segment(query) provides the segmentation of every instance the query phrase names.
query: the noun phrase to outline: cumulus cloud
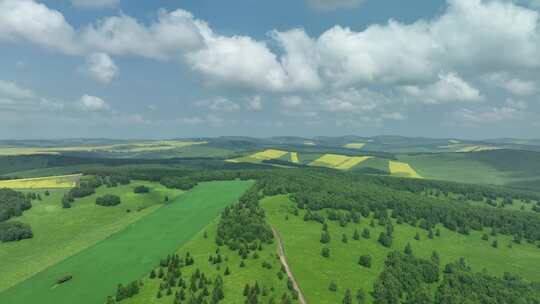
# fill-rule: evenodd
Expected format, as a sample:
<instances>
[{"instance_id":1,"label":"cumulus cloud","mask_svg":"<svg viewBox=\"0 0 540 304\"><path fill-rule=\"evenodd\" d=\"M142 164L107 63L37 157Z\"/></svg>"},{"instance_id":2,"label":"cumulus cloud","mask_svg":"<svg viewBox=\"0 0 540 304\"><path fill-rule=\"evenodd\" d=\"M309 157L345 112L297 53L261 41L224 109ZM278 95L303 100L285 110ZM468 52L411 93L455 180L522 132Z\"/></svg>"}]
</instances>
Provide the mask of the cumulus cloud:
<instances>
[{"instance_id":1,"label":"cumulus cloud","mask_svg":"<svg viewBox=\"0 0 540 304\"><path fill-rule=\"evenodd\" d=\"M307 0L309 5L318 10L333 10L343 8L349 8L356 7L361 4L364 0Z\"/></svg>"},{"instance_id":2,"label":"cumulus cloud","mask_svg":"<svg viewBox=\"0 0 540 304\"><path fill-rule=\"evenodd\" d=\"M101 98L94 96L87 95L83 95L80 99L79 102L82 109L89 111L93 111L95 112L109 110L110 108L109 104Z\"/></svg>"},{"instance_id":3,"label":"cumulus cloud","mask_svg":"<svg viewBox=\"0 0 540 304\"><path fill-rule=\"evenodd\" d=\"M16 100L34 98L35 94L30 89L24 88L13 82L6 81L0 80L0 98L7 99L18 99Z\"/></svg>"},{"instance_id":4,"label":"cumulus cloud","mask_svg":"<svg viewBox=\"0 0 540 304\"><path fill-rule=\"evenodd\" d=\"M260 95L256 95L254 96L253 96L246 98L245 106L247 110L252 111L260 111L263 109L263 105L261 96Z\"/></svg>"},{"instance_id":5,"label":"cumulus cloud","mask_svg":"<svg viewBox=\"0 0 540 304\"><path fill-rule=\"evenodd\" d=\"M340 90L332 93L324 97L322 104L324 109L329 112L340 113L363 113L375 110L379 106L389 103L388 97L380 93L374 92L366 88L359 90L352 88L345 90Z\"/></svg>"},{"instance_id":6,"label":"cumulus cloud","mask_svg":"<svg viewBox=\"0 0 540 304\"><path fill-rule=\"evenodd\" d=\"M281 100L281 105L286 108L298 108L304 105L304 101L302 97L298 96L283 96Z\"/></svg>"},{"instance_id":7,"label":"cumulus cloud","mask_svg":"<svg viewBox=\"0 0 540 304\"><path fill-rule=\"evenodd\" d=\"M80 8L88 9L109 8L113 8L120 4L120 0L71 0L73 6Z\"/></svg>"},{"instance_id":8,"label":"cumulus cloud","mask_svg":"<svg viewBox=\"0 0 540 304\"><path fill-rule=\"evenodd\" d=\"M219 112L235 112L239 110L240 110L240 106L236 103L224 97L217 97L213 99L203 100L201 100L194 103L198 107L203 107L207 108L212 111Z\"/></svg>"},{"instance_id":9,"label":"cumulus cloud","mask_svg":"<svg viewBox=\"0 0 540 304\"><path fill-rule=\"evenodd\" d=\"M196 20L192 14L184 10L179 9L169 12L163 10L159 11L158 19L148 26L139 22L134 18L123 14L119 16L108 17L88 26L82 31L81 38L87 48L117 55L133 55L162 60L177 56L188 50L199 49L203 44L202 32L210 31L204 21Z\"/></svg>"},{"instance_id":10,"label":"cumulus cloud","mask_svg":"<svg viewBox=\"0 0 540 304\"><path fill-rule=\"evenodd\" d=\"M80 49L75 42L76 37L76 33L72 26L67 22L62 14L56 10L50 9L44 4L38 3L32 0L0 0L0 40L35 44L39 46L60 51L69 54L75 54L80 52Z\"/></svg>"},{"instance_id":11,"label":"cumulus cloud","mask_svg":"<svg viewBox=\"0 0 540 304\"><path fill-rule=\"evenodd\" d=\"M516 78L504 73L495 73L487 76L485 80L487 84L494 85L504 89L516 96L528 96L533 95L537 92L536 85L535 81L528 80L524 80Z\"/></svg>"},{"instance_id":12,"label":"cumulus cloud","mask_svg":"<svg viewBox=\"0 0 540 304\"><path fill-rule=\"evenodd\" d=\"M477 89L462 79L456 73L450 73L446 74L440 74L437 82L423 87L415 86L405 86L401 89L408 95L419 101L432 104L454 102L477 102L483 100L483 97Z\"/></svg>"},{"instance_id":13,"label":"cumulus cloud","mask_svg":"<svg viewBox=\"0 0 540 304\"><path fill-rule=\"evenodd\" d=\"M503 106L486 107L479 109L462 108L451 114L456 119L468 125L490 124L494 124L503 122L512 121L523 118L526 115L525 110L527 106L525 102L508 99Z\"/></svg>"},{"instance_id":14,"label":"cumulus cloud","mask_svg":"<svg viewBox=\"0 0 540 304\"><path fill-rule=\"evenodd\" d=\"M110 56L104 53L95 53L88 56L86 66L84 67L84 71L95 80L105 84L109 84L118 74L119 70L118 68Z\"/></svg>"}]
</instances>

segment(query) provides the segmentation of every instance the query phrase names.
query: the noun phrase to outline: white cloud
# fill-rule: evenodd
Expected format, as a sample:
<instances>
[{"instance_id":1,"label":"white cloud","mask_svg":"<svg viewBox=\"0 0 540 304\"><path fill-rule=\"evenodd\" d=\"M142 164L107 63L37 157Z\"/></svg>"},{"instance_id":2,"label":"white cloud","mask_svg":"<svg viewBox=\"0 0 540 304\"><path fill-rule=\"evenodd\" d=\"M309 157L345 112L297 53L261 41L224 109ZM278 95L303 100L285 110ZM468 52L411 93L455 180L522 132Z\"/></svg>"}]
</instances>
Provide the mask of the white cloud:
<instances>
[{"instance_id":1,"label":"white cloud","mask_svg":"<svg viewBox=\"0 0 540 304\"><path fill-rule=\"evenodd\" d=\"M109 104L105 101L102 99L98 97L87 95L83 95L80 100L79 102L82 108L83 109L89 111L96 111L94 112L109 110L110 108Z\"/></svg>"},{"instance_id":2,"label":"white cloud","mask_svg":"<svg viewBox=\"0 0 540 304\"><path fill-rule=\"evenodd\" d=\"M75 54L81 52L75 41L75 31L60 12L50 9L44 4L34 2L33 0L0 0L0 41L4 40L16 42L32 43L42 47L57 50L69 54Z\"/></svg>"},{"instance_id":3,"label":"white cloud","mask_svg":"<svg viewBox=\"0 0 540 304\"><path fill-rule=\"evenodd\" d=\"M0 98L7 99L28 99L33 98L36 96L35 95L30 89L24 88L13 82L6 81L0 80Z\"/></svg>"},{"instance_id":4,"label":"white cloud","mask_svg":"<svg viewBox=\"0 0 540 304\"><path fill-rule=\"evenodd\" d=\"M483 100L483 97L477 89L462 79L455 73L439 74L439 80L432 84L423 87L415 86L405 86L401 88L407 95L421 102L433 104L453 102L477 102Z\"/></svg>"},{"instance_id":5,"label":"white cloud","mask_svg":"<svg viewBox=\"0 0 540 304\"><path fill-rule=\"evenodd\" d=\"M452 116L459 121L472 126L480 124L493 124L522 119L526 114L525 109L526 111L527 105L522 101L517 101L509 98L504 105L473 110L466 108L461 109L452 113Z\"/></svg>"},{"instance_id":6,"label":"white cloud","mask_svg":"<svg viewBox=\"0 0 540 304\"><path fill-rule=\"evenodd\" d=\"M113 8L119 5L120 1L121 0L71 0L73 6L80 8L90 9L107 8Z\"/></svg>"},{"instance_id":7,"label":"white cloud","mask_svg":"<svg viewBox=\"0 0 540 304\"><path fill-rule=\"evenodd\" d=\"M107 17L94 24L87 26L81 34L85 46L90 49L117 55L133 55L162 60L178 56L186 51L200 48L203 43L202 33L209 30L204 22L195 19L191 13L179 9L171 12L161 10L158 15L158 20L147 26L139 22L135 18L125 15Z\"/></svg>"},{"instance_id":8,"label":"white cloud","mask_svg":"<svg viewBox=\"0 0 540 304\"><path fill-rule=\"evenodd\" d=\"M209 114L205 116L194 116L180 117L174 120L174 122L183 125L207 125L211 126L216 127L222 126L228 123L228 122L217 116L212 114Z\"/></svg>"},{"instance_id":9,"label":"white cloud","mask_svg":"<svg viewBox=\"0 0 540 304\"><path fill-rule=\"evenodd\" d=\"M304 101L302 97L298 96L286 96L281 98L281 105L286 108L298 108L304 105Z\"/></svg>"},{"instance_id":10,"label":"white cloud","mask_svg":"<svg viewBox=\"0 0 540 304\"><path fill-rule=\"evenodd\" d=\"M351 88L347 90L342 90L335 92L323 97L322 104L323 108L328 112L343 113L347 114L362 113L373 111L380 106L389 102L387 97L381 94L365 88L360 90Z\"/></svg>"},{"instance_id":11,"label":"white cloud","mask_svg":"<svg viewBox=\"0 0 540 304\"><path fill-rule=\"evenodd\" d=\"M494 85L502 88L514 95L519 96L528 96L533 95L537 92L536 85L534 81L527 80L523 80L518 78L514 78L509 75L502 73L496 73L486 76L485 80L487 84Z\"/></svg>"},{"instance_id":12,"label":"white cloud","mask_svg":"<svg viewBox=\"0 0 540 304\"><path fill-rule=\"evenodd\" d=\"M109 84L118 74L119 69L118 68L110 56L104 53L95 53L90 55L87 59L87 63L84 68L85 72L89 75L94 79L100 82L105 84Z\"/></svg>"},{"instance_id":13,"label":"white cloud","mask_svg":"<svg viewBox=\"0 0 540 304\"><path fill-rule=\"evenodd\" d=\"M245 106L247 110L252 111L259 111L263 109L263 105L261 96L260 95L256 95L254 96L248 97L246 100Z\"/></svg>"},{"instance_id":14,"label":"white cloud","mask_svg":"<svg viewBox=\"0 0 540 304\"><path fill-rule=\"evenodd\" d=\"M224 97L217 97L213 99L203 100L202 100L195 102L195 105L199 107L203 107L207 108L212 111L219 112L235 112L239 110L240 110L240 106L236 103L231 101L228 99Z\"/></svg>"},{"instance_id":15,"label":"white cloud","mask_svg":"<svg viewBox=\"0 0 540 304\"><path fill-rule=\"evenodd\" d=\"M362 0L307 0L310 5L314 8L320 10L333 10L343 8L350 8L355 7L359 5L364 1Z\"/></svg>"}]
</instances>

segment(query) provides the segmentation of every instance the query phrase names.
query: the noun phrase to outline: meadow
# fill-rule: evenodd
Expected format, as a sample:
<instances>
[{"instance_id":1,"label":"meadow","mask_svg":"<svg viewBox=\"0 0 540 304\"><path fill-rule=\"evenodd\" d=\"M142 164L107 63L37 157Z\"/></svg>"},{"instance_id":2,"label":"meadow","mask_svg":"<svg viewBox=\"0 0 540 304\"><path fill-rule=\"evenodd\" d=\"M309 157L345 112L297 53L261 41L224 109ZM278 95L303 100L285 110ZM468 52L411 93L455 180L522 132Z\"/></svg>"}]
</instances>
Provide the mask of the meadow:
<instances>
[{"instance_id":1,"label":"meadow","mask_svg":"<svg viewBox=\"0 0 540 304\"><path fill-rule=\"evenodd\" d=\"M237 251L232 251L226 246L219 247L220 253L224 261L220 264L209 263L209 256L215 255L217 247L215 241L216 228L218 221L214 220L191 240L176 252L179 256L185 256L188 251L195 260L194 266L183 269L183 275L189 278L196 268L213 278L220 274L224 279L224 291L225 297L221 303L228 304L244 303L245 299L243 291L246 284L253 285L257 282L261 287L266 287L269 291L268 295L260 298L261 303L267 303L272 296L277 302L281 297L287 290L286 279L279 279L276 273L280 271L281 264L276 257L276 243L264 245L261 251L257 251L259 258L248 257L244 262L245 266L239 267L242 260ZM156 297L161 280L151 279L147 275L142 279L143 285L140 293L134 297L123 302L127 304L168 304L173 303L173 295L163 294L162 298ZM270 269L261 267L263 262L267 262L271 265ZM230 268L230 275L224 276L225 268Z\"/></svg>"},{"instance_id":2,"label":"meadow","mask_svg":"<svg viewBox=\"0 0 540 304\"><path fill-rule=\"evenodd\" d=\"M179 190L169 189L158 183L135 181L128 185L110 188L102 187L96 189L96 194L76 200L70 209L62 209L61 200L66 190L50 190L50 195L46 196L43 191L38 191L42 197L42 201L33 200L32 208L13 220L29 224L33 229L34 237L24 241L0 244L0 268L2 272L0 279L0 292L61 261L66 258L91 246L128 226L154 211L162 205L166 196L173 199L183 192ZM107 208L95 206L95 198L105 194L119 195L123 203L114 207ZM150 192L143 194L134 194L133 188L140 185L144 185L150 188Z\"/></svg>"},{"instance_id":3,"label":"meadow","mask_svg":"<svg viewBox=\"0 0 540 304\"><path fill-rule=\"evenodd\" d=\"M107 296L115 293L117 283L125 283L142 277L155 267L161 258L178 249L215 218L224 207L238 199L253 183L248 181L203 182L188 192L130 225L125 229L37 274L0 294L0 303L36 303L40 302L55 303L102 303ZM74 278L63 285L55 285L56 280L68 274Z\"/></svg>"},{"instance_id":4,"label":"meadow","mask_svg":"<svg viewBox=\"0 0 540 304\"><path fill-rule=\"evenodd\" d=\"M298 216L293 215L294 204L284 195L263 198L260 205L265 209L268 222L280 232L283 237L289 263L309 303L331 304L341 303L346 289L356 290L361 289L367 294L372 290L373 284L383 268L387 254L394 250L403 250L407 243L411 244L414 254L419 257L429 259L435 249L440 255L441 265L456 261L462 257L477 272L486 271L491 275L501 276L506 272L518 274L526 280L535 281L540 280L540 266L537 262L540 257L540 250L531 244L513 244L510 249L511 237L498 235L499 248L492 248L491 243L495 238L490 236L488 241L481 240L483 232L473 231L468 235L462 235L439 226L441 236L429 239L425 230L405 224L394 223L394 235L392 248L385 248L377 242L377 236L386 229L376 224L374 228L370 226L371 219L362 218L359 224L349 223L346 227L342 227L336 222L327 221L332 241L327 246L330 250L330 258L320 256L323 246L320 242L322 225L315 222L304 222L302 210ZM372 255L372 268L366 268L358 265L359 256L366 254ZM364 228L370 229L370 239L361 238L357 240L352 240L355 228L361 233ZM335 293L329 290L329 284L333 281L337 284L338 289ZM347 243L342 242L343 233L349 238ZM420 240L415 239L416 232L420 235Z\"/></svg>"},{"instance_id":5,"label":"meadow","mask_svg":"<svg viewBox=\"0 0 540 304\"><path fill-rule=\"evenodd\" d=\"M315 166L331 168L341 170L348 170L371 158L372 157L366 156L351 156L332 154L325 154L308 165Z\"/></svg>"}]
</instances>

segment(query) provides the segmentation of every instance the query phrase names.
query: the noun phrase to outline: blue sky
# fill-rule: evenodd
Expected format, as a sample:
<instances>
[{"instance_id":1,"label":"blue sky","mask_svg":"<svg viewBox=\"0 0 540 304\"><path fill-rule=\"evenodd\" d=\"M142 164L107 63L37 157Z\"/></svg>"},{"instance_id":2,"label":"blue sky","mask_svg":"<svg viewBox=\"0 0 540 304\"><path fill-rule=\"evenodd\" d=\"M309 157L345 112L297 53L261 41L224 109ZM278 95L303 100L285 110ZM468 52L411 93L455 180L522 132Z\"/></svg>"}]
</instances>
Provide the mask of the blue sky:
<instances>
[{"instance_id":1,"label":"blue sky","mask_svg":"<svg viewBox=\"0 0 540 304\"><path fill-rule=\"evenodd\" d=\"M0 138L59 138L82 137L141 138L195 137L227 135L267 136L280 135L373 135L388 134L412 136L477 138L510 137L537 137L540 129L540 35L539 2L535 0L446 0L415 1L406 5L387 0L326 0L266 1L244 0L217 1L205 0L42 0L0 0Z\"/></svg>"}]
</instances>

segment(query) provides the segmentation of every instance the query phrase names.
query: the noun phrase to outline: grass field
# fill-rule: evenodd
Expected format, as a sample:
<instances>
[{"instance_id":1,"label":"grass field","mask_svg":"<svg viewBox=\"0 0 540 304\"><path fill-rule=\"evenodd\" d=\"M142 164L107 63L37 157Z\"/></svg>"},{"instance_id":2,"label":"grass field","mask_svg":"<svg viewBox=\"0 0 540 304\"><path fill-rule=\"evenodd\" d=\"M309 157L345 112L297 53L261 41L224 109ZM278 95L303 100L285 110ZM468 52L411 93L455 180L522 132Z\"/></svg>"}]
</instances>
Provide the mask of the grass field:
<instances>
[{"instance_id":1,"label":"grass field","mask_svg":"<svg viewBox=\"0 0 540 304\"><path fill-rule=\"evenodd\" d=\"M118 283L131 281L144 276L158 263L159 259L178 249L217 216L223 208L240 197L253 183L240 181L202 183L172 202L154 211L125 229L39 273L27 280L0 294L0 303L74 303L87 304L102 303L107 295L113 294ZM62 285L54 286L55 280L67 274L73 275L73 279Z\"/></svg>"},{"instance_id":2,"label":"grass field","mask_svg":"<svg viewBox=\"0 0 540 304\"><path fill-rule=\"evenodd\" d=\"M242 293L245 285L248 284L253 285L256 281L261 287L266 286L270 291L268 296L260 298L261 303L268 303L268 299L273 296L279 304L280 297L286 290L286 279L279 280L276 274L280 268L279 260L275 257L276 249L276 244L265 245L262 251L258 251L259 257L257 260L250 256L245 262L245 267L239 267L241 259L237 252L230 251L226 246L219 248L224 261L218 268L207 260L210 254L214 254L217 248L215 241L215 236L218 219L216 219L200 232L177 252L181 256L185 256L187 251L195 258L195 265L188 268L183 269L184 276L189 278L192 272L197 268L207 275L211 275L212 278L220 274L224 279L224 289L225 297L222 303L227 304L231 304L244 303L245 299ZM140 293L133 298L121 302L127 304L169 304L173 302L173 295L169 296L165 295L160 299L155 298L158 290L158 285L161 280L150 280L147 274L143 280L144 285ZM263 260L272 264L272 269L267 269L262 267ZM224 271L227 266L231 272L230 276L224 276ZM204 237L204 232L207 232L207 238Z\"/></svg>"},{"instance_id":3,"label":"grass field","mask_svg":"<svg viewBox=\"0 0 540 304\"><path fill-rule=\"evenodd\" d=\"M96 190L96 194L82 199L77 199L70 209L63 209L60 203L65 190L52 190L50 196L46 196L41 191L42 201L32 201L33 206L20 217L11 219L30 224L34 234L33 238L18 242L4 243L0 244L0 268L2 272L0 279L0 292L14 285L76 253L106 238L154 211L163 203L165 196L169 196L171 200L183 192L178 190L168 189L158 183L133 181L130 185L121 186L112 188L101 187ZM108 208L98 207L95 203L96 197L106 193L118 195L123 200L120 205ZM146 194L133 194L133 188L139 185L146 185L152 190ZM127 209L133 210L128 214Z\"/></svg>"},{"instance_id":4,"label":"grass field","mask_svg":"<svg viewBox=\"0 0 540 304\"><path fill-rule=\"evenodd\" d=\"M356 157L343 155L333 154L324 154L319 158L315 160L308 165L313 166L324 167L342 170L348 170L352 168L369 159L371 157L357 156Z\"/></svg>"},{"instance_id":5,"label":"grass field","mask_svg":"<svg viewBox=\"0 0 540 304\"><path fill-rule=\"evenodd\" d=\"M367 144L363 143L348 143L343 146L344 148L355 149L361 149Z\"/></svg>"},{"instance_id":6,"label":"grass field","mask_svg":"<svg viewBox=\"0 0 540 304\"><path fill-rule=\"evenodd\" d=\"M425 178L470 183L505 185L509 180L506 174L498 170L484 162L470 158L466 153L446 153L442 154L428 154L406 155L399 155L398 160L411 164L419 174Z\"/></svg>"},{"instance_id":7,"label":"grass field","mask_svg":"<svg viewBox=\"0 0 540 304\"><path fill-rule=\"evenodd\" d=\"M384 231L385 227L377 225L373 228L369 226L370 219L362 218L359 224L350 223L344 228L337 223L327 221L332 240L328 246L330 250L330 258L323 258L320 253L323 246L319 241L322 229L319 223L302 221L303 212L297 217L291 214L292 204L286 196L267 197L260 203L267 213L269 223L279 230L283 237L290 265L309 303L326 304L341 303L345 291L348 287L354 292L361 288L368 294L372 289L373 283L383 268L386 255L392 250L402 250L409 241L416 256L429 259L433 250L437 250L441 258L441 265L458 260L462 256L473 270L479 272L484 270L493 275L501 276L506 272L517 274L527 280L540 281L540 250L531 244L513 244L512 249L507 246L512 238L505 236L496 236L500 247L496 249L491 247L492 236L489 241L481 240L482 232L473 231L468 237L440 227L441 236L429 239L425 230L405 224L399 225L394 222L394 238L392 249L385 248L376 241L379 233ZM361 232L366 226L371 232L371 239L353 240L352 236L355 228ZM373 266L369 269L358 265L359 255L370 254L373 260ZM333 279L338 286L338 292L330 292L328 286ZM348 244L341 241L342 233L348 235ZM417 231L420 235L420 241L413 239Z\"/></svg>"},{"instance_id":8,"label":"grass field","mask_svg":"<svg viewBox=\"0 0 540 304\"><path fill-rule=\"evenodd\" d=\"M68 188L72 188L76 186L81 176L80 174L72 174L74 175L51 176L47 177L33 178L20 179L8 180L0 181L0 188L25 189L49 189Z\"/></svg>"},{"instance_id":9,"label":"grass field","mask_svg":"<svg viewBox=\"0 0 540 304\"><path fill-rule=\"evenodd\" d=\"M417 173L408 163L393 161L389 161L389 168L391 175L402 177L417 178L422 178L422 176Z\"/></svg>"}]
</instances>

